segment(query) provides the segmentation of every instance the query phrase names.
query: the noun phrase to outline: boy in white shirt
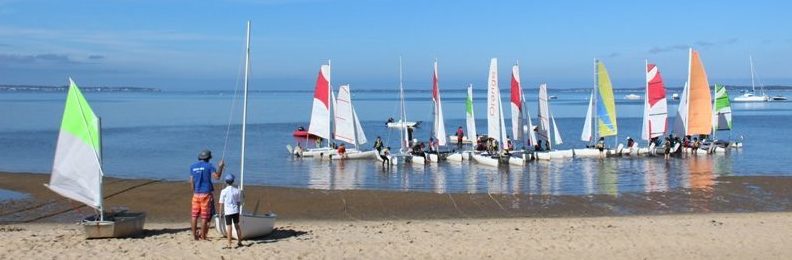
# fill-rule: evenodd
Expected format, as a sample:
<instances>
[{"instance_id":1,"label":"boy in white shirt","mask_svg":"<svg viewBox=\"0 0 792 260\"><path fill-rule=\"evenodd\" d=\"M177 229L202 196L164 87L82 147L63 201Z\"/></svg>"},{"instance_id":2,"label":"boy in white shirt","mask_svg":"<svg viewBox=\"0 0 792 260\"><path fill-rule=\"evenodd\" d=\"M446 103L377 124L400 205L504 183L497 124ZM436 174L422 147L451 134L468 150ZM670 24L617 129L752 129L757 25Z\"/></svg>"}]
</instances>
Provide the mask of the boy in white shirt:
<instances>
[{"instance_id":1,"label":"boy in white shirt","mask_svg":"<svg viewBox=\"0 0 792 260\"><path fill-rule=\"evenodd\" d=\"M226 230L228 241L228 248L231 248L232 238L232 224L233 222L236 228L236 233L238 238L237 247L241 246L242 235L239 221L240 217L241 194L240 190L233 186L235 177L232 173L225 176L225 181L227 185L221 192L219 201L220 205L221 213L224 217L226 226Z\"/></svg>"}]
</instances>

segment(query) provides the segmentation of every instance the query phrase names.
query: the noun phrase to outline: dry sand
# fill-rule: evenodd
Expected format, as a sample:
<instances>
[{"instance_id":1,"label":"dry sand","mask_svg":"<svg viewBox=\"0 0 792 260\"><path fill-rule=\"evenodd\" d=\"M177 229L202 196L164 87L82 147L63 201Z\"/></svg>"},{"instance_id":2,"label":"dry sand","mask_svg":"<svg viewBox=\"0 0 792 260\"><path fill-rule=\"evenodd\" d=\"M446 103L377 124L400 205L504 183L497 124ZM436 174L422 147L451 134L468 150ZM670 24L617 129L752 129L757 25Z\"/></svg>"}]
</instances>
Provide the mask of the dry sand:
<instances>
[{"instance_id":1,"label":"dry sand","mask_svg":"<svg viewBox=\"0 0 792 260\"><path fill-rule=\"evenodd\" d=\"M126 239L85 240L77 225L48 223L10 225L0 226L0 259L76 259L86 257L110 259L267 259L333 259L348 258L371 259L478 259L486 258L507 259L773 259L789 259L792 255L792 213L726 213L722 214L572 218L469 219L396 221L299 221L279 224L274 235L262 240L245 241L243 247L232 249L222 249L226 242L213 231L209 241L192 241L186 225L173 223L161 224L147 224L144 237Z\"/></svg>"}]
</instances>

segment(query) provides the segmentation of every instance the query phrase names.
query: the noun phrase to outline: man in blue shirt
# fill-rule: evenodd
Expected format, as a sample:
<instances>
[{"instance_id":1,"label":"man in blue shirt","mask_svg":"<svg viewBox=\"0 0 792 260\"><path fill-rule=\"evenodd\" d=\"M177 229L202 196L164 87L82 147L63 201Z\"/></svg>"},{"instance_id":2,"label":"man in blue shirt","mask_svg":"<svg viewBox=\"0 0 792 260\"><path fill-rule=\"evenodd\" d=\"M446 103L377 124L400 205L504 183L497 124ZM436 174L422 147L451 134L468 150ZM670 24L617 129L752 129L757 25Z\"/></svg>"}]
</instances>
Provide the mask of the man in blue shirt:
<instances>
[{"instance_id":1,"label":"man in blue shirt","mask_svg":"<svg viewBox=\"0 0 792 260\"><path fill-rule=\"evenodd\" d=\"M218 164L219 169L217 169L208 161L212 158L211 151L204 150L199 153L198 157L199 161L191 165L190 170L190 183L193 190L192 205L192 215L191 228L195 240L201 239L206 240L206 235L208 231L208 223L214 212L213 184L211 178L218 180L222 174L225 164L222 159ZM202 219L201 233L197 233L197 222L199 215Z\"/></svg>"}]
</instances>

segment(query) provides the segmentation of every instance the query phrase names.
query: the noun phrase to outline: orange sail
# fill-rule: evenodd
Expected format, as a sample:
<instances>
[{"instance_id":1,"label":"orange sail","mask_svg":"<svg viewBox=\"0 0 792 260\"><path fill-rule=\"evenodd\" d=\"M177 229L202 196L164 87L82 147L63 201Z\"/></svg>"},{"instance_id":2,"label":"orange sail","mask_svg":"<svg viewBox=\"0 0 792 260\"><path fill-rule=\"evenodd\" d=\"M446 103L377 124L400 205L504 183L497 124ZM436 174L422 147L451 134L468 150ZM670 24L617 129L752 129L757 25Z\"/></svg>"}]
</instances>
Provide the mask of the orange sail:
<instances>
[{"instance_id":1,"label":"orange sail","mask_svg":"<svg viewBox=\"0 0 792 260\"><path fill-rule=\"evenodd\" d=\"M707 76L703 65L700 59L698 52L690 48L689 75L688 81L689 83L688 106L689 104L688 114L687 135L701 135L699 134L709 135L712 130L712 101Z\"/></svg>"}]
</instances>

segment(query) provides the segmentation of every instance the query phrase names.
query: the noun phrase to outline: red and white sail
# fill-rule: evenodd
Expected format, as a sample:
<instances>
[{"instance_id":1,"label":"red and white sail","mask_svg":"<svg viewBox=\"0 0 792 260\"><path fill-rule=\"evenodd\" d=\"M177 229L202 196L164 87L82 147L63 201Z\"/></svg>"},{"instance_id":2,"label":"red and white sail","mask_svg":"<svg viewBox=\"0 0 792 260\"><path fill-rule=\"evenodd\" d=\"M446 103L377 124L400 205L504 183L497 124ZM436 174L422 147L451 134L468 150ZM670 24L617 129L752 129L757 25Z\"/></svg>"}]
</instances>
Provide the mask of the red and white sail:
<instances>
[{"instance_id":1,"label":"red and white sail","mask_svg":"<svg viewBox=\"0 0 792 260\"><path fill-rule=\"evenodd\" d=\"M512 132L512 136L514 140L522 140L523 126L524 124L522 119L524 113L522 92L519 71L519 67L516 63L512 68L511 87L510 95L511 101Z\"/></svg>"},{"instance_id":2,"label":"red and white sail","mask_svg":"<svg viewBox=\"0 0 792 260\"><path fill-rule=\"evenodd\" d=\"M664 135L667 129L667 105L666 90L660 73L658 67L654 64L647 64L646 69L646 83L644 107L644 113L641 138L648 141L652 138L662 136Z\"/></svg>"},{"instance_id":3,"label":"red and white sail","mask_svg":"<svg viewBox=\"0 0 792 260\"><path fill-rule=\"evenodd\" d=\"M325 139L329 139L331 136L331 129L330 125L331 117L330 109L331 104L330 97L331 93L330 78L330 65L322 65L318 74L315 89L311 117L308 132L313 135L318 136Z\"/></svg>"},{"instance_id":4,"label":"red and white sail","mask_svg":"<svg viewBox=\"0 0 792 260\"><path fill-rule=\"evenodd\" d=\"M442 109L442 105L441 101L439 88L438 83L438 64L436 60L434 63L433 79L432 100L434 105L434 109L433 114L434 115L433 132L435 138L440 146L446 145L447 139L444 123L444 119Z\"/></svg>"}]
</instances>

